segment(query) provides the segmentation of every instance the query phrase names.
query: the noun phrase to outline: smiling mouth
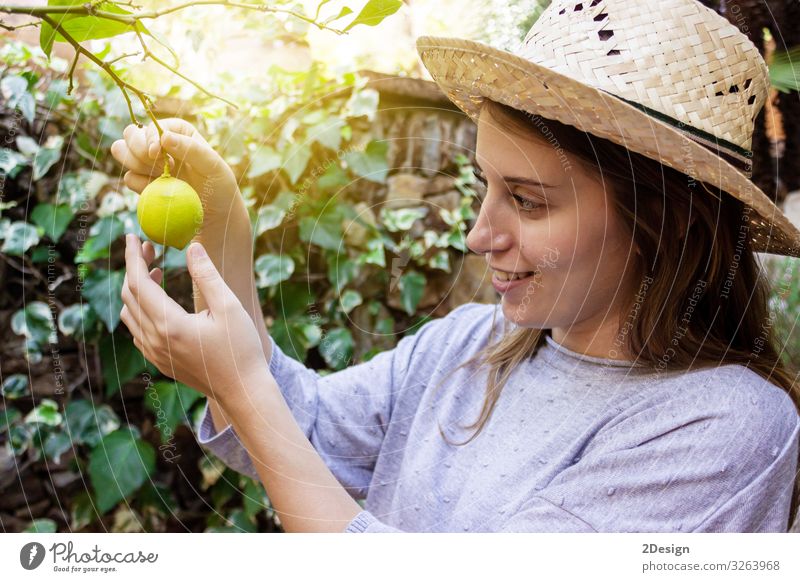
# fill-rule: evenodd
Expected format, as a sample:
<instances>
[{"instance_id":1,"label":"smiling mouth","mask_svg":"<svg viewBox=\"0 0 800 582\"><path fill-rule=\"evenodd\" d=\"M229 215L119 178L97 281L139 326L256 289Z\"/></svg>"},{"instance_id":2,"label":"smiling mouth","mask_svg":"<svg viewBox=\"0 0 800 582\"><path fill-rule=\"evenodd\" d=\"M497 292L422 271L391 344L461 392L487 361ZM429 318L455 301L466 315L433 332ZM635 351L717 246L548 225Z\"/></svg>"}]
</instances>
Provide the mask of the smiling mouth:
<instances>
[{"instance_id":1,"label":"smiling mouth","mask_svg":"<svg viewBox=\"0 0 800 582\"><path fill-rule=\"evenodd\" d=\"M493 270L494 275L498 280L505 281L512 281L520 279L526 278L536 273L536 271L525 272L519 273L509 273L501 271Z\"/></svg>"}]
</instances>

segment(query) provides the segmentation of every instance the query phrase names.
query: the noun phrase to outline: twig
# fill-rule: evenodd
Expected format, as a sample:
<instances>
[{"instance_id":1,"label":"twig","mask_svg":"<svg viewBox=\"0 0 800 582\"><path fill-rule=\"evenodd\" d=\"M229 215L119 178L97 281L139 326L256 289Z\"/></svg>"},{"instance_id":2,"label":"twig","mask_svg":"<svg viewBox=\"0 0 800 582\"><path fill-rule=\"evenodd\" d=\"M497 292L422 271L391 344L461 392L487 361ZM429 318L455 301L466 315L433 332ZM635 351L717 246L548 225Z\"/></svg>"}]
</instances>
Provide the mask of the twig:
<instances>
[{"instance_id":1,"label":"twig","mask_svg":"<svg viewBox=\"0 0 800 582\"><path fill-rule=\"evenodd\" d=\"M210 97L218 99L230 105L236 109L239 109L238 105L231 101L209 91L199 84L162 60L149 50L140 31L137 28L136 33L144 52L144 58L150 58L179 77L185 80Z\"/></svg>"},{"instance_id":2,"label":"twig","mask_svg":"<svg viewBox=\"0 0 800 582\"><path fill-rule=\"evenodd\" d=\"M64 28L48 15L45 14L41 16L42 20L46 22L55 30L60 33L67 42L78 52L84 55L106 72L120 89L126 101L131 119L138 127L142 124L136 119L130 98L127 92L128 89L136 95L142 103L147 113L152 120L160 135L164 133L154 115L148 106L149 99L142 91L126 82L119 77L110 65L100 59L77 42Z\"/></svg>"},{"instance_id":3,"label":"twig","mask_svg":"<svg viewBox=\"0 0 800 582\"><path fill-rule=\"evenodd\" d=\"M196 0L165 9L145 12L139 12L128 14L119 14L101 10L95 8L105 2L86 3L82 5L33 7L27 6L0 6L0 12L12 14L24 14L41 18L53 14L89 15L99 18L116 21L133 26L139 21L145 19L155 19L159 17L192 7L217 5L278 14L285 14L299 19L315 26L321 30L327 30L340 35L346 31L329 27L313 19L292 10L271 7L265 4L234 2L223 0Z\"/></svg>"}]
</instances>

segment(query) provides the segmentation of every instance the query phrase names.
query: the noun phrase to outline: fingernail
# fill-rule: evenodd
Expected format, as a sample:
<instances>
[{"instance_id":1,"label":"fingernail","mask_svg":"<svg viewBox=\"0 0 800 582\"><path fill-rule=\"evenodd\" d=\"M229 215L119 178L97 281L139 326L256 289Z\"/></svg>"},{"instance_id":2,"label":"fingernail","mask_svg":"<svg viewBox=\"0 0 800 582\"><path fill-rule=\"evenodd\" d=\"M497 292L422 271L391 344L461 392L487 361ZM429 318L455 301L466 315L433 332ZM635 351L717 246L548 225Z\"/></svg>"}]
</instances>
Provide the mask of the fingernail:
<instances>
[{"instance_id":1,"label":"fingernail","mask_svg":"<svg viewBox=\"0 0 800 582\"><path fill-rule=\"evenodd\" d=\"M130 246L130 245L132 241L132 235L131 233L127 233L125 238L126 242L126 247Z\"/></svg>"},{"instance_id":2,"label":"fingernail","mask_svg":"<svg viewBox=\"0 0 800 582\"><path fill-rule=\"evenodd\" d=\"M202 245L198 243L192 243L190 251L191 255L194 259L202 259L206 257L206 253Z\"/></svg>"}]
</instances>

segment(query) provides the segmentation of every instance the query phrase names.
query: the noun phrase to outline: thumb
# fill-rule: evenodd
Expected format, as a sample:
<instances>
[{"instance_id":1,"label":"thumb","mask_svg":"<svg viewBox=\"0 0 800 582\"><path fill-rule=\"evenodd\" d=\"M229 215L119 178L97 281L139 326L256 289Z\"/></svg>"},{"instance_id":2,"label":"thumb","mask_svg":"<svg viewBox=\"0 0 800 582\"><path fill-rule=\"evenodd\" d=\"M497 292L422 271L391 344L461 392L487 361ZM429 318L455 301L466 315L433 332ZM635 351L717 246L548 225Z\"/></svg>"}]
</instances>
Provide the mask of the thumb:
<instances>
[{"instance_id":1,"label":"thumb","mask_svg":"<svg viewBox=\"0 0 800 582\"><path fill-rule=\"evenodd\" d=\"M188 248L187 255L187 265L192 278L212 314L224 312L233 300L239 301L227 285L201 244L193 241Z\"/></svg>"},{"instance_id":2,"label":"thumb","mask_svg":"<svg viewBox=\"0 0 800 582\"><path fill-rule=\"evenodd\" d=\"M177 161L186 162L199 173L203 175L212 176L221 172L224 162L221 158L204 140L171 131L164 131L161 137L161 145L165 151L173 156Z\"/></svg>"}]
</instances>

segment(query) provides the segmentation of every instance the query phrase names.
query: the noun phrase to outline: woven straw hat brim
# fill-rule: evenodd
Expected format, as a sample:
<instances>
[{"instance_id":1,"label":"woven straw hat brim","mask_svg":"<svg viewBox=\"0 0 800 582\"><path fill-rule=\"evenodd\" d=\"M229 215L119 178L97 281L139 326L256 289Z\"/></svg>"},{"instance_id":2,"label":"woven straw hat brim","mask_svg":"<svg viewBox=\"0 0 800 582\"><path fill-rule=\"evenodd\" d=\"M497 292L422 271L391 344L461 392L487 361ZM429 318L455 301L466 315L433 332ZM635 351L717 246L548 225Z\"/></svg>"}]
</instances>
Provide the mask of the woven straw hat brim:
<instances>
[{"instance_id":1,"label":"woven straw hat brim","mask_svg":"<svg viewBox=\"0 0 800 582\"><path fill-rule=\"evenodd\" d=\"M445 37L423 36L417 39L417 50L430 75L452 102L477 123L482 101L487 98L547 119L553 119L606 139L676 169L732 195L751 207L755 212L750 213L750 234L754 252L800 257L800 232L783 213L747 176L721 157L686 136L678 129L649 115L610 93L595 88L506 51L475 41ZM703 194L712 195L701 188Z\"/></svg>"}]
</instances>

